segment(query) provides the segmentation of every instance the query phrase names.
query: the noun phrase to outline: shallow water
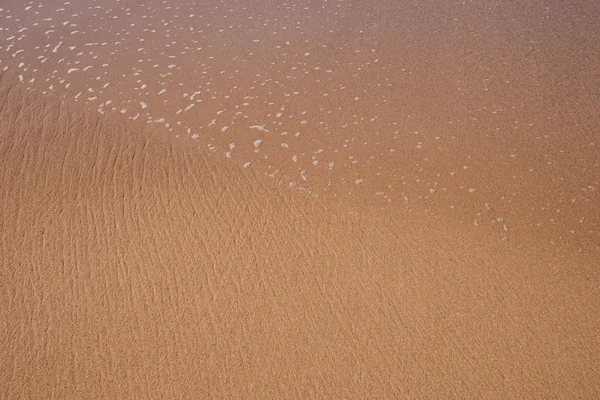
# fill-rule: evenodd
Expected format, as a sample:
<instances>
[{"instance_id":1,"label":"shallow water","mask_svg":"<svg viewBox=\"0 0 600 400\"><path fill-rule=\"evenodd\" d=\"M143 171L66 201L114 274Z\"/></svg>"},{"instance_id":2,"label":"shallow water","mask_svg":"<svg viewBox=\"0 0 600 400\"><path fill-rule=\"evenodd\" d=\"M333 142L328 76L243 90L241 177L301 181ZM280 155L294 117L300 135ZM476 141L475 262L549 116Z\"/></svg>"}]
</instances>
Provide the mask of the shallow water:
<instances>
[{"instance_id":1,"label":"shallow water","mask_svg":"<svg viewBox=\"0 0 600 400\"><path fill-rule=\"evenodd\" d=\"M104 114L119 113L133 119L163 126L170 136L195 139L198 150L269 176L281 185L305 190L319 197L356 197L375 204L390 203L418 213L455 215L456 219L477 226L494 226L504 240L516 234L548 234L548 241L580 251L596 251L600 242L598 203L599 171L598 132L598 44L594 24L600 14L596 2L584 2L568 8L534 2L494 3L488 8L465 2L380 2L376 6L360 1L248 2L207 1L191 4L184 1L142 2L90 1L86 2L31 2L26 5L6 4L0 13L3 23L1 68L31 91L59 96Z\"/></svg>"}]
</instances>

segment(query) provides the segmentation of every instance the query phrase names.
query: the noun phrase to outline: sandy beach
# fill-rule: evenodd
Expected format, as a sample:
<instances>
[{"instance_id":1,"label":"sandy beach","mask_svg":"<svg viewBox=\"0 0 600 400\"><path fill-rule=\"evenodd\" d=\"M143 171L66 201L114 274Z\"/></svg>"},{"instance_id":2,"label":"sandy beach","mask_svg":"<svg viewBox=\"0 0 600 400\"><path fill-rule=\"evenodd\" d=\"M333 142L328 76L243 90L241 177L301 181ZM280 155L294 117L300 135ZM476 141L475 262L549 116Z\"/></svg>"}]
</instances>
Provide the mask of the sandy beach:
<instances>
[{"instance_id":1,"label":"sandy beach","mask_svg":"<svg viewBox=\"0 0 600 400\"><path fill-rule=\"evenodd\" d=\"M0 4L0 399L324 398L589 399L600 398L600 198L600 84L600 7L594 2L491 2L317 1L141 1L93 0L78 2L53 1Z\"/></svg>"}]
</instances>

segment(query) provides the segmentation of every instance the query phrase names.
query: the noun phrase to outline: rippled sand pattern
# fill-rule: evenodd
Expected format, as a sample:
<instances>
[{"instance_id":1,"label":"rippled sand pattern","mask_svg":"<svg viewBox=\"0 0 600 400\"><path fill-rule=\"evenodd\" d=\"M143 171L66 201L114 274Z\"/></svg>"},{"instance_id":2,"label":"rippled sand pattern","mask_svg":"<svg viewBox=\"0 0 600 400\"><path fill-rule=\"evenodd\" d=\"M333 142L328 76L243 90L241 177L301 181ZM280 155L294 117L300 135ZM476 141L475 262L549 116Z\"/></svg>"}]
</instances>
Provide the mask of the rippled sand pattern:
<instances>
[{"instance_id":1,"label":"rippled sand pattern","mask_svg":"<svg viewBox=\"0 0 600 400\"><path fill-rule=\"evenodd\" d=\"M524 251L502 241L482 238L471 229L433 224L418 218L322 202L273 189L254 174L221 166L150 129L140 130L121 120L118 126L84 114L74 115L70 107L24 97L16 90L2 89L0 163L2 174L0 232L1 271L0 392L4 398L335 398L596 397L598 390L598 275L594 257L582 253L576 260L553 255L542 247Z\"/></svg>"},{"instance_id":2,"label":"rippled sand pattern","mask_svg":"<svg viewBox=\"0 0 600 400\"><path fill-rule=\"evenodd\" d=\"M600 4L596 1L431 1L375 0L31 1L0 1L0 112L1 288L0 395L4 398L169 398L173 397L340 398L599 398L598 309L600 250Z\"/></svg>"}]
</instances>

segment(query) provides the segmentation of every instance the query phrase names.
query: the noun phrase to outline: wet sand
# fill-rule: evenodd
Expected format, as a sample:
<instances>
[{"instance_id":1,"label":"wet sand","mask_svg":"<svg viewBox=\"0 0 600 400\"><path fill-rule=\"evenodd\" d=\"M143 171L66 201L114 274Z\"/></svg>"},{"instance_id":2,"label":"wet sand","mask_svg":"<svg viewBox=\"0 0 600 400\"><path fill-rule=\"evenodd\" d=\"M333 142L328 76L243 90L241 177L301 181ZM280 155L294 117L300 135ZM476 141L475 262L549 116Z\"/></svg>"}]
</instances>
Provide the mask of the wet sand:
<instances>
[{"instance_id":1,"label":"wet sand","mask_svg":"<svg viewBox=\"0 0 600 400\"><path fill-rule=\"evenodd\" d=\"M145 8L119 1L12 3L0 6L0 176L0 398L596 398L600 396L599 282L600 248L598 98L600 39L594 24L600 12L593 1L574 5L491 2L487 8L460 2L405 3L401 2L266 2L144 2Z\"/></svg>"}]
</instances>

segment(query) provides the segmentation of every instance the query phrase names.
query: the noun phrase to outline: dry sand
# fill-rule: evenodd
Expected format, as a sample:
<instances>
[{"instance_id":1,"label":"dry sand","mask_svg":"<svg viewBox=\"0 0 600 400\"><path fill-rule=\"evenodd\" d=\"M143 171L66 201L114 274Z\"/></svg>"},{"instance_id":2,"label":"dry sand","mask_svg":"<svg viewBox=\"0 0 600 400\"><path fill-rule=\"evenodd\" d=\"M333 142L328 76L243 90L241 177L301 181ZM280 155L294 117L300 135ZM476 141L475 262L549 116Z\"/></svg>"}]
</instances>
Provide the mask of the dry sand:
<instances>
[{"instance_id":1,"label":"dry sand","mask_svg":"<svg viewBox=\"0 0 600 400\"><path fill-rule=\"evenodd\" d=\"M599 63L598 4L588 0L569 7L558 2L490 2L489 7L463 2L345 1L247 1L157 2L87 1L79 3L52 0L24 5L10 1L0 5L0 288L0 398L274 398L574 398L600 398L600 246Z\"/></svg>"}]
</instances>

